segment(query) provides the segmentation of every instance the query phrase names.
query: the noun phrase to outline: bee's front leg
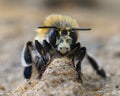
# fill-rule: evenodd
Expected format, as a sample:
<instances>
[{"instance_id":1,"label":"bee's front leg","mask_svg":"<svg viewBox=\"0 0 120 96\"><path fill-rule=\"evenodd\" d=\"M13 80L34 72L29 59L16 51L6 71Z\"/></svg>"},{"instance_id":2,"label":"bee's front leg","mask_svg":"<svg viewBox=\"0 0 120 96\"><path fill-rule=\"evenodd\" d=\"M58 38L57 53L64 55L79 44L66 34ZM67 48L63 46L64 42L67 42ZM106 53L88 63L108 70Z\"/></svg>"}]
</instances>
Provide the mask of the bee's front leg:
<instances>
[{"instance_id":1,"label":"bee's front leg","mask_svg":"<svg viewBox=\"0 0 120 96\"><path fill-rule=\"evenodd\" d=\"M82 84L82 76L81 67L81 63L84 58L86 54L86 48L84 47L82 47L78 49L76 55L74 57L74 61L75 59L74 63L76 60L75 66L76 64L76 70L78 73L78 80L80 80Z\"/></svg>"},{"instance_id":2,"label":"bee's front leg","mask_svg":"<svg viewBox=\"0 0 120 96\"><path fill-rule=\"evenodd\" d=\"M39 42L38 40L35 40L34 45L36 50L34 50L32 54L33 54L32 58L33 56L33 59L35 66L40 74L41 70L43 70L43 66L44 68L50 59L49 53L48 53L44 47L45 46L40 43Z\"/></svg>"},{"instance_id":3,"label":"bee's front leg","mask_svg":"<svg viewBox=\"0 0 120 96\"><path fill-rule=\"evenodd\" d=\"M86 48L85 47L81 47L81 45L82 44L78 43L74 45L72 50L66 55L67 57L72 58L72 60L76 69L76 70L78 73L78 81L79 79L82 83L82 76L81 67L81 63L84 58L86 54Z\"/></svg>"}]
</instances>

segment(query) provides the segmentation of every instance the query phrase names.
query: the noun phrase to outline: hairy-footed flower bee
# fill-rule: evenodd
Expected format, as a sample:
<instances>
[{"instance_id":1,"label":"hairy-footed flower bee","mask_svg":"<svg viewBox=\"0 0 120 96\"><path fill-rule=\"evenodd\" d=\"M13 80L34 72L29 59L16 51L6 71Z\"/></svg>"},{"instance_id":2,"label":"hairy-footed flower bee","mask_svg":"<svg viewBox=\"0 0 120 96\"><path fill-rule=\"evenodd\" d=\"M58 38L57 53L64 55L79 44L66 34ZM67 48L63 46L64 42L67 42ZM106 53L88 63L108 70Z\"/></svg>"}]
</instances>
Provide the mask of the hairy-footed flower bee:
<instances>
[{"instance_id":1,"label":"hairy-footed flower bee","mask_svg":"<svg viewBox=\"0 0 120 96\"><path fill-rule=\"evenodd\" d=\"M89 29L91 28L79 28L79 27L76 21L72 18L68 16L58 15L54 14L47 17L44 23L44 26L38 27L37 31L38 33L38 34L33 42L29 41L25 44L25 46L23 50L22 60L22 64L24 67L24 75L25 79L29 80L31 78L32 70L32 65L34 65L40 75L38 76L41 76L47 66L49 61L51 60L52 56L55 56L55 54L59 54L61 56L66 56L72 59L72 60L75 65L76 70L78 73L78 77L82 82L81 75L81 63L85 56L86 56L92 66L96 71L99 75L105 78L106 76L106 74L104 70L100 68L99 67L97 63L94 59L94 58L89 55L88 54L86 48L87 47L82 47L78 39L80 36L80 32L77 31L91 30Z\"/></svg>"}]
</instances>

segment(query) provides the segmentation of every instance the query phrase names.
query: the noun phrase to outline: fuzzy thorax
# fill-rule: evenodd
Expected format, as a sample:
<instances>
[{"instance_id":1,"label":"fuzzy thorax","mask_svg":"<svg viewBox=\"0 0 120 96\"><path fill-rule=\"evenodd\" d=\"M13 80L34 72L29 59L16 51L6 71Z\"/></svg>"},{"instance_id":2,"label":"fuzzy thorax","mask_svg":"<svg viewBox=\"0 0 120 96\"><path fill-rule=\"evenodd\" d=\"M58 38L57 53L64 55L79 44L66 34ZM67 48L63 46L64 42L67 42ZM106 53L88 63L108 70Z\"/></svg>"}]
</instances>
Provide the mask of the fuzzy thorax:
<instances>
[{"instance_id":1,"label":"fuzzy thorax","mask_svg":"<svg viewBox=\"0 0 120 96\"><path fill-rule=\"evenodd\" d=\"M78 25L75 19L74 19L69 16L66 16L54 14L49 16L48 16L44 22L44 26L55 26L59 28L78 28ZM43 36L46 37L46 36L49 31L49 29L45 28L41 29L37 29L36 31L38 32L39 36Z\"/></svg>"}]
</instances>

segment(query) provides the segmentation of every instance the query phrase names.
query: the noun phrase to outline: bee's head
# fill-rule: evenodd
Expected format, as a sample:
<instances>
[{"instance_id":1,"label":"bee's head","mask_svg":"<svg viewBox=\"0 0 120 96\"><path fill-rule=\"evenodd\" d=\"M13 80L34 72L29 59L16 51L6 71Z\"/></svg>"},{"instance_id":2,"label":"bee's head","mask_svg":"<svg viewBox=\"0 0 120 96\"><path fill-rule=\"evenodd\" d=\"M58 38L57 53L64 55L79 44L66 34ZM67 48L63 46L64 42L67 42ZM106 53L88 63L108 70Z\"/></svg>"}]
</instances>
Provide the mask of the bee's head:
<instances>
[{"instance_id":1,"label":"bee's head","mask_svg":"<svg viewBox=\"0 0 120 96\"><path fill-rule=\"evenodd\" d=\"M49 41L54 47L55 48L56 48L58 52L59 52L63 55L70 51L71 50L71 46L76 43L77 39L77 35L78 36L76 31L72 31L68 28L60 28L56 29L52 28L54 29L50 29L48 36Z\"/></svg>"},{"instance_id":2,"label":"bee's head","mask_svg":"<svg viewBox=\"0 0 120 96\"><path fill-rule=\"evenodd\" d=\"M90 28L59 28L55 26L45 26L41 27L38 28L50 28L49 32L48 33L48 37L47 35L50 44L55 48L58 50L56 51L58 51L63 55L70 51L72 47L73 47L77 40L78 36L77 32L75 31L80 30L90 30Z\"/></svg>"}]
</instances>

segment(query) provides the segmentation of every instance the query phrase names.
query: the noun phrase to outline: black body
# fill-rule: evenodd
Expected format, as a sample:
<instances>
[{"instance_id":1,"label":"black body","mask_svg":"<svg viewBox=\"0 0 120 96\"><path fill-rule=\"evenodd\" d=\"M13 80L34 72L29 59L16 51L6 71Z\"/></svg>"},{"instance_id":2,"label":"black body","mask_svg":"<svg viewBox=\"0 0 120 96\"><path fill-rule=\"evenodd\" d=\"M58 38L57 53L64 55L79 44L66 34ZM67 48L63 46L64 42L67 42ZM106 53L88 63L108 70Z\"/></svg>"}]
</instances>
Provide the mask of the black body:
<instances>
[{"instance_id":1,"label":"black body","mask_svg":"<svg viewBox=\"0 0 120 96\"><path fill-rule=\"evenodd\" d=\"M43 40L43 41L41 44L39 41L35 40L36 41L31 44L29 41L26 45L24 52L24 56L23 56L25 61L28 66L29 64L30 63L34 63L34 64L36 67L40 75L38 76L42 76L43 71L45 71L45 67L46 68L49 61L50 61L51 57L51 56L55 55L52 53L56 52L57 54L61 53L55 48L57 47L56 43L57 39L61 36L68 36L72 38L72 43L70 45L70 51L65 54L64 53L64 57L66 55L68 57L73 59L73 64L75 60L79 60L78 61L75 67L76 67L76 71L78 72L78 79L82 81L81 70L81 63L82 61L85 57L86 56L93 68L96 70L97 74L98 74L104 78L106 77L106 74L104 70L99 68L99 67L96 61L89 55L87 53L86 47L81 47L81 46L80 42L77 42L77 30L90 30L90 28L84 29L86 28L75 28L60 30L62 29L52 26L44 26L42 27L38 27L41 28L50 28L50 31L48 35L48 40L50 41ZM25 67L24 74L25 79L30 79L32 67L30 67L31 66L33 65L30 65L29 67ZM34 54L29 51L32 51L28 48L30 47L34 47L34 48L38 53L39 54ZM37 55L35 56L33 58L33 55Z\"/></svg>"}]
</instances>

